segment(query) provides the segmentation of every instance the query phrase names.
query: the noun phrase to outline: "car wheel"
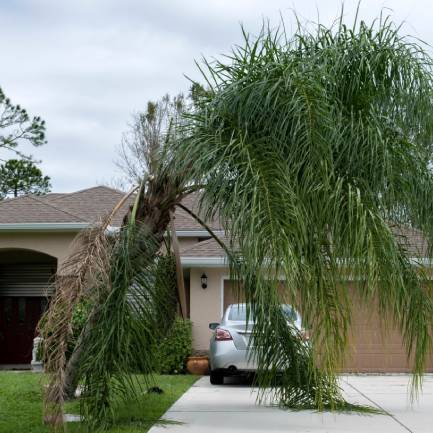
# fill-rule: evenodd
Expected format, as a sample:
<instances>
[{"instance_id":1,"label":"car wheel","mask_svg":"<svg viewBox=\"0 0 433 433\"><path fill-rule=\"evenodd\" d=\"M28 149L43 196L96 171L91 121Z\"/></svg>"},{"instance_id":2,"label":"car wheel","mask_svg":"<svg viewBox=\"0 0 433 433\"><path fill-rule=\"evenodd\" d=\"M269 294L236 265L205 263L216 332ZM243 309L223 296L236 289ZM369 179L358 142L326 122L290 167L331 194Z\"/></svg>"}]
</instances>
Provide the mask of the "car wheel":
<instances>
[{"instance_id":1,"label":"car wheel","mask_svg":"<svg viewBox=\"0 0 433 433\"><path fill-rule=\"evenodd\" d=\"M210 383L214 385L222 385L224 382L224 376L221 371L211 371L210 374Z\"/></svg>"}]
</instances>

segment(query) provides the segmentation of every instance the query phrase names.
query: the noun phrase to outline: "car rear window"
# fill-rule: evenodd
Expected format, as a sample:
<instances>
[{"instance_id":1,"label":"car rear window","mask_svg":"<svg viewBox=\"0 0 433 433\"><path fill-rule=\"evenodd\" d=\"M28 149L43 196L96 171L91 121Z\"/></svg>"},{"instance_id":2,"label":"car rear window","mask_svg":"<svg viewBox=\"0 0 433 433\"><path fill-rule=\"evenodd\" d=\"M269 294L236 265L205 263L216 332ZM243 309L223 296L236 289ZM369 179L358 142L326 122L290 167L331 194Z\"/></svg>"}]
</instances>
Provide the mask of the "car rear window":
<instances>
[{"instance_id":1,"label":"car rear window","mask_svg":"<svg viewBox=\"0 0 433 433\"><path fill-rule=\"evenodd\" d=\"M233 321L246 321L247 315L247 310L246 305L240 304L242 305L233 305L230 309L228 320ZM289 305L285 304L280 306L281 307L285 316L286 316L288 321L295 322L298 320L298 315L294 308ZM252 322L253 320L253 316L251 311L249 311L249 321Z\"/></svg>"},{"instance_id":2,"label":"car rear window","mask_svg":"<svg viewBox=\"0 0 433 433\"><path fill-rule=\"evenodd\" d=\"M247 309L245 305L233 305L230 309L229 315L228 318L230 321L246 321L247 311ZM252 321L252 313L250 310L249 315L249 321Z\"/></svg>"}]
</instances>

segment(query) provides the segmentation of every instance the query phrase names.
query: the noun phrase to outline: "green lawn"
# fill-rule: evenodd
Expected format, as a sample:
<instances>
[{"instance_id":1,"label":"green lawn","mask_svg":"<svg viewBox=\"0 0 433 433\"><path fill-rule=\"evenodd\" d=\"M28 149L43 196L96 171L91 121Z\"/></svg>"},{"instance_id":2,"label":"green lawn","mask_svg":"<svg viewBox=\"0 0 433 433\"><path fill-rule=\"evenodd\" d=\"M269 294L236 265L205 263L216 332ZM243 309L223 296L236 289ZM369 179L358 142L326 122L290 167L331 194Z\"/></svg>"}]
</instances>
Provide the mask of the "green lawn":
<instances>
[{"instance_id":1,"label":"green lawn","mask_svg":"<svg viewBox=\"0 0 433 433\"><path fill-rule=\"evenodd\" d=\"M50 429L42 423L42 406L41 385L45 378L43 375L31 373L0 372L0 433L51 433ZM198 376L180 375L178 376L155 376L156 385L163 389L164 394L148 394L144 391L141 398L124 404L120 404L116 414L116 423L108 432L113 433L145 433L179 397L197 380ZM78 401L67 404L67 413L78 413ZM68 433L80 432L79 423L68 423Z\"/></svg>"}]
</instances>

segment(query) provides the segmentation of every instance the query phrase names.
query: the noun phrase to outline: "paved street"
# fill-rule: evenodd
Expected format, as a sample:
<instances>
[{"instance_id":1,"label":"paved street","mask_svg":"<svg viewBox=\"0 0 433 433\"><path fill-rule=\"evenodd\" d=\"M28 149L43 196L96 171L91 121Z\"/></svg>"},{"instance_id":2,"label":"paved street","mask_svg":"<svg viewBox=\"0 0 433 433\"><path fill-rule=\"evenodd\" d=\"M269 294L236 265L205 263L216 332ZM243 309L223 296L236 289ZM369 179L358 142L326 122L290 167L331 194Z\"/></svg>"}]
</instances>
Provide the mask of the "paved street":
<instances>
[{"instance_id":1,"label":"paved street","mask_svg":"<svg viewBox=\"0 0 433 433\"><path fill-rule=\"evenodd\" d=\"M433 375L426 376L422 395L418 402L411 407L407 392L410 377L406 375L396 375L392 376L342 376L342 386L347 397L350 401L379 407L385 410L389 415L374 415L319 413L308 411L291 412L268 406L255 405L256 391L247 385L237 384L218 386L209 385L209 377L203 377L175 403L163 417L163 423L150 429L150 433L217 433L272 432L322 433L328 432L351 433L398 433L402 432L425 433L433 433Z\"/></svg>"}]
</instances>

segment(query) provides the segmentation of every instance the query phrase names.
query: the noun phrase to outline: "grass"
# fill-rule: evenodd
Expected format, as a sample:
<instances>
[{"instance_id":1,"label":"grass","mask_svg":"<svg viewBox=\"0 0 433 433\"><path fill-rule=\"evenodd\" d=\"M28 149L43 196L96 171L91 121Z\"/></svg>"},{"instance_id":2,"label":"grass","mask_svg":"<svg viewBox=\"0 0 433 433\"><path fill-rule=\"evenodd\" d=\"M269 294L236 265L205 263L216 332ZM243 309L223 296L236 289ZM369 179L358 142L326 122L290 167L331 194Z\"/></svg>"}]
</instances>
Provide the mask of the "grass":
<instances>
[{"instance_id":1,"label":"grass","mask_svg":"<svg viewBox=\"0 0 433 433\"><path fill-rule=\"evenodd\" d=\"M42 423L42 385L45 379L45 375L30 373L0 372L0 433L51 433L50 428ZM171 405L196 381L198 377L186 375L173 376L155 375L155 384L163 390L164 394L151 394L143 393L142 397L127 403L119 403L116 413L115 423L108 433L143 433L148 431ZM79 410L78 400L67 404L66 412L78 414ZM68 432L74 433L80 431L79 423L68 423Z\"/></svg>"}]
</instances>

